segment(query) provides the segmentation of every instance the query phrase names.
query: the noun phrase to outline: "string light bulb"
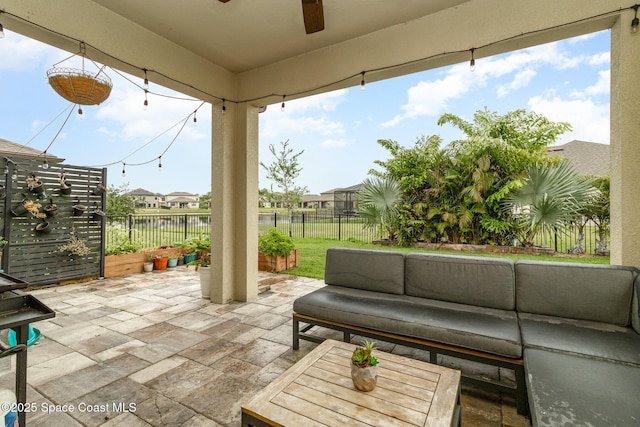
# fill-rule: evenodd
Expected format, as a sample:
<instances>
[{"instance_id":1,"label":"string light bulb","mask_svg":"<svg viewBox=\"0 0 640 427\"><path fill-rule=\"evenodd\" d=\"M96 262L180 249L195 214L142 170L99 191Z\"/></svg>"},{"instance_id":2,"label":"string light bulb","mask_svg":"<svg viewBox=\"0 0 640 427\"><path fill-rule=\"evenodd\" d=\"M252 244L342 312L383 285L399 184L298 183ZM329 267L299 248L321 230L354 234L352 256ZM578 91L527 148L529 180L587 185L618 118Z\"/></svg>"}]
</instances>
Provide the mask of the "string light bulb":
<instances>
[{"instance_id":1,"label":"string light bulb","mask_svg":"<svg viewBox=\"0 0 640 427\"><path fill-rule=\"evenodd\" d=\"M82 120L84 119L84 113L81 106L78 106L77 114L79 119Z\"/></svg>"},{"instance_id":2,"label":"string light bulb","mask_svg":"<svg viewBox=\"0 0 640 427\"><path fill-rule=\"evenodd\" d=\"M126 173L125 169L126 163L123 163L122 176L123 177L125 177Z\"/></svg>"},{"instance_id":3,"label":"string light bulb","mask_svg":"<svg viewBox=\"0 0 640 427\"><path fill-rule=\"evenodd\" d=\"M283 100L281 106L281 111L284 112L285 110L285 99L286 95L283 95Z\"/></svg>"},{"instance_id":4,"label":"string light bulb","mask_svg":"<svg viewBox=\"0 0 640 427\"><path fill-rule=\"evenodd\" d=\"M476 69L476 67L474 55L475 48L472 48L471 51L470 69L471 72L474 72Z\"/></svg>"},{"instance_id":5,"label":"string light bulb","mask_svg":"<svg viewBox=\"0 0 640 427\"><path fill-rule=\"evenodd\" d=\"M226 101L223 97L222 102L222 114L225 114L226 110L226 106L225 103Z\"/></svg>"},{"instance_id":6,"label":"string light bulb","mask_svg":"<svg viewBox=\"0 0 640 427\"><path fill-rule=\"evenodd\" d=\"M640 5L635 4L632 8L635 12L634 17L631 24L631 29L632 33L636 33L638 32L638 28L640 24L640 20L637 15L638 13L638 9Z\"/></svg>"},{"instance_id":7,"label":"string light bulb","mask_svg":"<svg viewBox=\"0 0 640 427\"><path fill-rule=\"evenodd\" d=\"M158 159L159 160L158 167L158 172L162 172L162 167L161 156L159 156Z\"/></svg>"},{"instance_id":8,"label":"string light bulb","mask_svg":"<svg viewBox=\"0 0 640 427\"><path fill-rule=\"evenodd\" d=\"M149 89L149 82L147 76L147 69L143 69L144 73L143 89L146 91L150 90Z\"/></svg>"},{"instance_id":9,"label":"string light bulb","mask_svg":"<svg viewBox=\"0 0 640 427\"><path fill-rule=\"evenodd\" d=\"M147 90L145 90L145 98L143 104L143 110L146 111L148 110L148 105Z\"/></svg>"},{"instance_id":10,"label":"string light bulb","mask_svg":"<svg viewBox=\"0 0 640 427\"><path fill-rule=\"evenodd\" d=\"M47 169L49 168L49 165L47 160L45 158L42 165L42 168L46 170Z\"/></svg>"},{"instance_id":11,"label":"string light bulb","mask_svg":"<svg viewBox=\"0 0 640 427\"><path fill-rule=\"evenodd\" d=\"M360 85L360 89L364 91L366 87L365 78L365 73L364 70L361 74L362 76Z\"/></svg>"},{"instance_id":12,"label":"string light bulb","mask_svg":"<svg viewBox=\"0 0 640 427\"><path fill-rule=\"evenodd\" d=\"M14 171L11 176L11 178L13 181L17 180L18 176L16 172Z\"/></svg>"},{"instance_id":13,"label":"string light bulb","mask_svg":"<svg viewBox=\"0 0 640 427\"><path fill-rule=\"evenodd\" d=\"M197 115L197 110L194 110L193 115L193 120L194 126L197 125L197 120L196 113Z\"/></svg>"},{"instance_id":14,"label":"string light bulb","mask_svg":"<svg viewBox=\"0 0 640 427\"><path fill-rule=\"evenodd\" d=\"M4 38L5 36L4 30L2 25L0 22L0 39Z\"/></svg>"}]
</instances>

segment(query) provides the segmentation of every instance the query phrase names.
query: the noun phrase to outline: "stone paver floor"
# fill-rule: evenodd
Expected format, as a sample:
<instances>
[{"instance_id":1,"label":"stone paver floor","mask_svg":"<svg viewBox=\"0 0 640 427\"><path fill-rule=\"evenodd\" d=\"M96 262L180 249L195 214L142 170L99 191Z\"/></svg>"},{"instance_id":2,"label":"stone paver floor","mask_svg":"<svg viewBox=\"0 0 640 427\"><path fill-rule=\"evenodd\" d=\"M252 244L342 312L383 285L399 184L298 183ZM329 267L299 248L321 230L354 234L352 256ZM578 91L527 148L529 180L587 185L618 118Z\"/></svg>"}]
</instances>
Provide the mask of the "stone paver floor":
<instances>
[{"instance_id":1,"label":"stone paver floor","mask_svg":"<svg viewBox=\"0 0 640 427\"><path fill-rule=\"evenodd\" d=\"M240 426L240 405L314 348L315 344L302 341L300 351L291 350L291 313L293 299L323 286L322 281L260 272L259 281L270 286L255 302L220 305L201 298L198 277L194 271L178 267L171 270L34 290L32 294L56 311L56 318L34 324L42 333L40 341L28 349L28 404L33 411L27 414L27 426L34 426ZM500 395L463 386L462 426L529 426L529 419L517 415L512 402L501 402ZM15 374L6 366L0 377L0 387L14 388ZM424 357L409 348L381 344L381 350Z\"/></svg>"}]
</instances>

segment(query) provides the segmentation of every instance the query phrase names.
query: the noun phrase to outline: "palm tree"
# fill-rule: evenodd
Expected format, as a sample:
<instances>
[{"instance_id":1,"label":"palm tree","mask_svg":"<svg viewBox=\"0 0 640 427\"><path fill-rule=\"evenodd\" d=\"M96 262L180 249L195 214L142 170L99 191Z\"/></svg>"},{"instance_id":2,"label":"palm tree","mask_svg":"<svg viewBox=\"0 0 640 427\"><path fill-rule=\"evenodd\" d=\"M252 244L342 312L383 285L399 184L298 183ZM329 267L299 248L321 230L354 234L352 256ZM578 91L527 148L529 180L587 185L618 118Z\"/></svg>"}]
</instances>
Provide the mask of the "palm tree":
<instances>
[{"instance_id":1,"label":"palm tree","mask_svg":"<svg viewBox=\"0 0 640 427\"><path fill-rule=\"evenodd\" d=\"M358 212L360 216L364 221L364 227L376 229L381 236L385 232L393 239L394 235L393 224L394 218L398 212L398 205L401 201L402 192L398 183L394 178L383 178L375 177L366 179L364 182L358 198L359 207Z\"/></svg>"},{"instance_id":2,"label":"palm tree","mask_svg":"<svg viewBox=\"0 0 640 427\"><path fill-rule=\"evenodd\" d=\"M557 165L547 163L533 166L529 170L522 186L513 190L505 200L504 207L505 211L511 213L518 223L518 229L521 233L521 243L526 246L532 246L535 236L541 232L549 233L559 226L569 221L577 215L595 191L591 180L580 177L566 161L565 161Z\"/></svg>"}]
</instances>

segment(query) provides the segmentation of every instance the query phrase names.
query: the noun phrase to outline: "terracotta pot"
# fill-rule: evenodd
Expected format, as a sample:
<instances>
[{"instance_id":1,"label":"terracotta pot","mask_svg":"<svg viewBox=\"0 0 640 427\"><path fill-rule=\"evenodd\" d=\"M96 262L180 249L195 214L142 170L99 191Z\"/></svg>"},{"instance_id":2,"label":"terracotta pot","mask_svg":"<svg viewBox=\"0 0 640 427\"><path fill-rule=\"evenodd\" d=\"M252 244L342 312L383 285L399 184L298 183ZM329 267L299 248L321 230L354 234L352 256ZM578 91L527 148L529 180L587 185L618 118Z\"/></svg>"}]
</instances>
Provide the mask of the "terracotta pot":
<instances>
[{"instance_id":1,"label":"terracotta pot","mask_svg":"<svg viewBox=\"0 0 640 427\"><path fill-rule=\"evenodd\" d=\"M155 258L153 259L154 269L157 270L166 270L168 261L169 259L168 257L164 257L162 258Z\"/></svg>"},{"instance_id":2,"label":"terracotta pot","mask_svg":"<svg viewBox=\"0 0 640 427\"><path fill-rule=\"evenodd\" d=\"M365 367L360 367L352 363L351 364L351 373L352 381L354 385L357 390L367 392L371 391L375 389L377 383L378 373L378 365Z\"/></svg>"}]
</instances>

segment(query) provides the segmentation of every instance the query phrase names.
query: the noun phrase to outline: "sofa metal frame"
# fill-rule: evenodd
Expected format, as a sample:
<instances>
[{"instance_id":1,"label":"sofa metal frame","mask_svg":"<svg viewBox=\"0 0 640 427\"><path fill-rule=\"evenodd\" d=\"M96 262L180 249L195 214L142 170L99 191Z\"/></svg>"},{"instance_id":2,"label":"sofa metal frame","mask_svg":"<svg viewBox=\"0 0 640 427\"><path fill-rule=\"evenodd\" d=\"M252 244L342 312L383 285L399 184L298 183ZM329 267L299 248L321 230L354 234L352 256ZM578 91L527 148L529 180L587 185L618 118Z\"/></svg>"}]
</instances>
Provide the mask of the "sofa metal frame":
<instances>
[{"instance_id":1,"label":"sofa metal frame","mask_svg":"<svg viewBox=\"0 0 640 427\"><path fill-rule=\"evenodd\" d=\"M517 410L519 414L528 415L527 395L525 381L524 362L522 358L516 359L439 343L375 330L321 319L293 312L293 350L299 350L299 339L319 343L323 342L325 338L308 333L314 326L318 326L342 332L344 342L351 342L351 334L356 335L429 351L430 363L437 364L437 355L440 354L513 370L515 374L516 382L515 387L487 378L483 378L462 374L462 380L466 383L476 385L515 396ZM301 328L300 322L304 324Z\"/></svg>"}]
</instances>

